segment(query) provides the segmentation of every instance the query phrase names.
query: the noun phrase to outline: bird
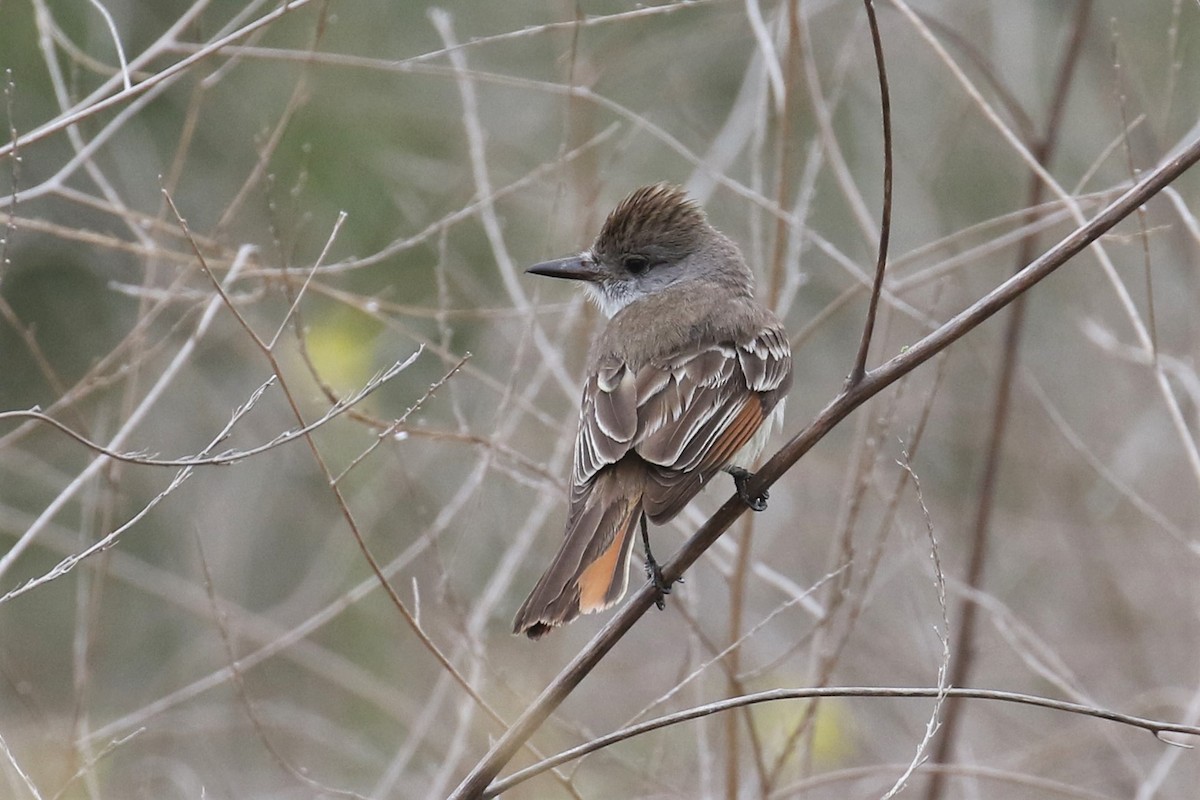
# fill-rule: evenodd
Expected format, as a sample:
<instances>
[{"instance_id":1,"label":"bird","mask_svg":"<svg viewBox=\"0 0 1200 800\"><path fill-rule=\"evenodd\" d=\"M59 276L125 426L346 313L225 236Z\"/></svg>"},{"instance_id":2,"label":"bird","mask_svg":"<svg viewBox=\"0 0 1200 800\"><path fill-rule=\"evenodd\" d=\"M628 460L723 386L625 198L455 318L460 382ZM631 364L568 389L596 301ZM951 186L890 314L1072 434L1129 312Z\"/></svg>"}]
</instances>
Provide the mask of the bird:
<instances>
[{"instance_id":1,"label":"bird","mask_svg":"<svg viewBox=\"0 0 1200 800\"><path fill-rule=\"evenodd\" d=\"M609 608L625 595L635 528L640 526L648 579L655 584L659 609L670 590L651 552L646 519L660 526L670 520L722 470L731 475L740 498L754 511L765 510L768 495L751 496L747 489L755 461L781 417L792 382L792 356L787 333L774 313L756 299L754 277L735 242L711 226L703 209L679 186L661 183L635 189L610 212L590 248L576 254L531 266L528 274L578 281L608 320L589 351L570 478L565 536L557 553L514 617L513 632L537 639L581 615Z\"/></svg>"}]
</instances>

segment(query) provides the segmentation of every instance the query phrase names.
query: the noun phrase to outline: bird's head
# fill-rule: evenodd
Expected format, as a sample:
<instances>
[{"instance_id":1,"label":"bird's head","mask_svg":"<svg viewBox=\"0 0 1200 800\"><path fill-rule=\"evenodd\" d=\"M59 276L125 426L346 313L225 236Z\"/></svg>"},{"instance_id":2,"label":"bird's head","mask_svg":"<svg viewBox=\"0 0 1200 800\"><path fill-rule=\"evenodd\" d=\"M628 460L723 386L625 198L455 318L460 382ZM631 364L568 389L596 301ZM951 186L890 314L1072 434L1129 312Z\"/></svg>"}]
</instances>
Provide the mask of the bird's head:
<instances>
[{"instance_id":1,"label":"bird's head","mask_svg":"<svg viewBox=\"0 0 1200 800\"><path fill-rule=\"evenodd\" d=\"M578 254L538 264L526 270L534 274L582 281L592 298L607 316L611 317L631 303L685 280L706 280L729 284L735 290L751 291L750 274L735 245L710 225L703 210L679 187L661 183L636 189L610 213L592 247Z\"/></svg>"}]
</instances>

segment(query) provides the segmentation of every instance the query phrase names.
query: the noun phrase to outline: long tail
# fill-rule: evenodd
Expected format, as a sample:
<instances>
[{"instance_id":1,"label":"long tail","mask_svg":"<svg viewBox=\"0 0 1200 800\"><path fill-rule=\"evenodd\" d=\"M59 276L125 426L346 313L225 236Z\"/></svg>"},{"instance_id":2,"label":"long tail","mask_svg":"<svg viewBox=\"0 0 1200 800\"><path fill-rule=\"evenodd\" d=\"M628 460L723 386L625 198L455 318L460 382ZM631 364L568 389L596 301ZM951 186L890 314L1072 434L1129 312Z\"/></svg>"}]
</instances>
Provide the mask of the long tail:
<instances>
[{"instance_id":1,"label":"long tail","mask_svg":"<svg viewBox=\"0 0 1200 800\"><path fill-rule=\"evenodd\" d=\"M591 613L610 607L621 599L627 588L629 563L635 529L642 511L642 480L633 480L620 469L609 469L598 476L580 512L570 521L561 548L515 616L513 630L535 640L583 613Z\"/></svg>"}]
</instances>

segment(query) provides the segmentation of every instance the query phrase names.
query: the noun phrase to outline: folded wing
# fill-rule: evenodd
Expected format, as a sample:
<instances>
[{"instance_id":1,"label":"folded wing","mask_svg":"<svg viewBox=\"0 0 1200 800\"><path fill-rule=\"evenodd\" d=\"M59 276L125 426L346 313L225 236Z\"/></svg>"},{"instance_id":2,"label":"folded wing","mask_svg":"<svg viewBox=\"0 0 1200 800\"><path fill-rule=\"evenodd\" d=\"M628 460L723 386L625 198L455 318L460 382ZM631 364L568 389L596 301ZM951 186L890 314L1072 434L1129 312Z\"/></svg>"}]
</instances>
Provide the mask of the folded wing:
<instances>
[{"instance_id":1,"label":"folded wing","mask_svg":"<svg viewBox=\"0 0 1200 800\"><path fill-rule=\"evenodd\" d=\"M649 363L635 372L617 359L602 363L585 388L580 426L576 443L570 503L570 518L581 512L599 471L634 452L646 464L651 479L643 499L644 510L655 523L669 520L750 440L791 384L791 356L785 333L777 327L769 327L742 341L703 344L662 361Z\"/></svg>"}]
</instances>

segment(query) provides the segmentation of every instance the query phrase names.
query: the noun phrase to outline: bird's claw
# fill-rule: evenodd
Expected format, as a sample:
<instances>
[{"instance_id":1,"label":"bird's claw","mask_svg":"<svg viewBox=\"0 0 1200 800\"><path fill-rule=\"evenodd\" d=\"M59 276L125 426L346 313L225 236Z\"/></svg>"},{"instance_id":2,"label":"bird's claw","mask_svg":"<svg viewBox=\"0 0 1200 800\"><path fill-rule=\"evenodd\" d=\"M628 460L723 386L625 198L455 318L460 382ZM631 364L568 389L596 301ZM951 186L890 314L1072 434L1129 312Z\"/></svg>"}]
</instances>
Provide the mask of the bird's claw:
<instances>
[{"instance_id":1,"label":"bird's claw","mask_svg":"<svg viewBox=\"0 0 1200 800\"><path fill-rule=\"evenodd\" d=\"M646 561L645 568L646 576L656 591L655 605L660 610L665 610L665 596L671 593L672 583L666 581L657 562L651 559ZM678 579L678 582L683 583L683 579Z\"/></svg>"},{"instance_id":2,"label":"bird's claw","mask_svg":"<svg viewBox=\"0 0 1200 800\"><path fill-rule=\"evenodd\" d=\"M735 486L740 499L753 511L760 512L766 509L769 492L766 488L757 496L750 495L748 488L749 481L754 477L753 473L738 467L733 467L728 470L735 482Z\"/></svg>"}]
</instances>

